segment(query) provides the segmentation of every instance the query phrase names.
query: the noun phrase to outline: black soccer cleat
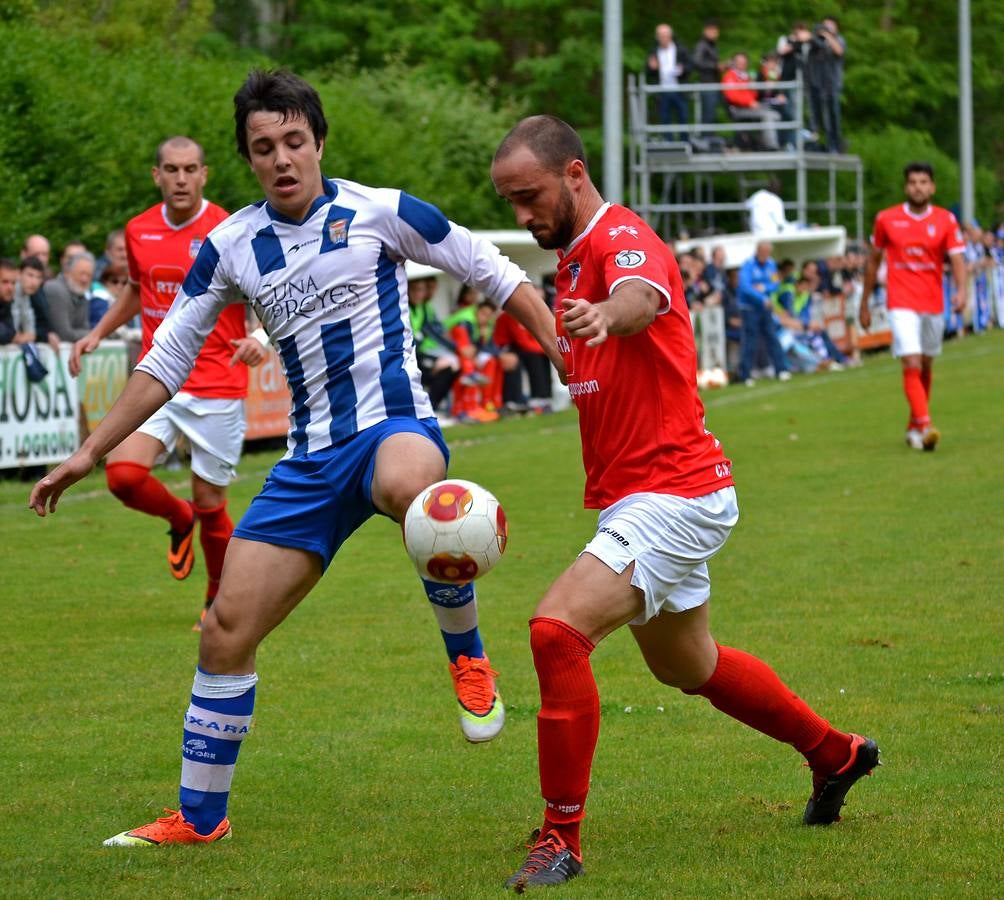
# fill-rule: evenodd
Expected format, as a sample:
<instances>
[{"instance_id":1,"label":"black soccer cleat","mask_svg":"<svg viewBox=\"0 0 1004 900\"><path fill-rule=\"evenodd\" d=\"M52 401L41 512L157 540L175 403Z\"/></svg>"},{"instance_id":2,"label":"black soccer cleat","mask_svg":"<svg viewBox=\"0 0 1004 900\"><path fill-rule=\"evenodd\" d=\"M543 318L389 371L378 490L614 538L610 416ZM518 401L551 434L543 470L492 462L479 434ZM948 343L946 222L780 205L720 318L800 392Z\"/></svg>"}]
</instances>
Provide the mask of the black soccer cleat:
<instances>
[{"instance_id":1,"label":"black soccer cleat","mask_svg":"<svg viewBox=\"0 0 1004 900\"><path fill-rule=\"evenodd\" d=\"M850 788L863 776L870 775L875 767L880 765L880 751L875 741L852 733L851 757L847 764L837 772L826 775L813 772L813 792L808 801L803 817L803 824L808 825L827 825L840 821L840 811Z\"/></svg>"},{"instance_id":2,"label":"black soccer cleat","mask_svg":"<svg viewBox=\"0 0 1004 900\"><path fill-rule=\"evenodd\" d=\"M530 835L535 842L519 870L507 880L505 887L521 894L529 888L562 884L579 875L584 874L581 859L577 858L566 845L557 832L552 831L542 838L538 838L539 830Z\"/></svg>"}]
</instances>

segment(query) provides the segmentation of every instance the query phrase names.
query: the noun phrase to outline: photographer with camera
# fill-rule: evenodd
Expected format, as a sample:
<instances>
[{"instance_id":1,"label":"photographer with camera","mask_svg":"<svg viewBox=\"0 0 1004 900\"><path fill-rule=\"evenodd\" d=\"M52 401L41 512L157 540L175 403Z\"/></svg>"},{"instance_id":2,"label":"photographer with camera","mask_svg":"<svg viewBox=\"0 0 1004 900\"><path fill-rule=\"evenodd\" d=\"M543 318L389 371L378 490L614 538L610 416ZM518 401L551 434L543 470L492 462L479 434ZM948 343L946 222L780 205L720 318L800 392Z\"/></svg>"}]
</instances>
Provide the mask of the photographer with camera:
<instances>
[{"instance_id":1,"label":"photographer with camera","mask_svg":"<svg viewBox=\"0 0 1004 900\"><path fill-rule=\"evenodd\" d=\"M843 83L843 71L846 42L839 32L839 22L834 16L827 16L813 30L808 57L807 74L812 117L816 129L826 137L826 149L833 154L843 152L840 117L840 100Z\"/></svg>"}]
</instances>

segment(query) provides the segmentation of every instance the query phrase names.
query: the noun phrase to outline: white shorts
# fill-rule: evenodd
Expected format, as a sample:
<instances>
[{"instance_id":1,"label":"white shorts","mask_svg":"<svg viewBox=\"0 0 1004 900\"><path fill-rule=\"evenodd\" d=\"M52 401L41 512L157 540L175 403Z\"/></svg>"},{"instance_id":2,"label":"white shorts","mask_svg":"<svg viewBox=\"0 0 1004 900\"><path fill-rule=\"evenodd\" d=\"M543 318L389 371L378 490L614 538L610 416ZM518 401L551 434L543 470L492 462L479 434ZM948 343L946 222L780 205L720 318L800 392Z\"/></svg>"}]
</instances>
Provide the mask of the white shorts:
<instances>
[{"instance_id":1,"label":"white shorts","mask_svg":"<svg viewBox=\"0 0 1004 900\"><path fill-rule=\"evenodd\" d=\"M707 561L721 549L739 517L735 488L729 487L707 495L689 499L667 494L643 493L629 495L600 513L596 534L581 552L593 555L619 575L634 561L632 584L644 592L645 611L630 623L638 625L643 624L664 610L680 612L701 606L711 596Z\"/></svg>"},{"instance_id":2,"label":"white shorts","mask_svg":"<svg viewBox=\"0 0 1004 900\"><path fill-rule=\"evenodd\" d=\"M941 353L944 328L944 316L940 314L925 314L902 308L889 309L888 315L893 337L892 353L897 358L909 355L937 356Z\"/></svg>"},{"instance_id":3,"label":"white shorts","mask_svg":"<svg viewBox=\"0 0 1004 900\"><path fill-rule=\"evenodd\" d=\"M225 488L236 475L235 467L240 457L246 425L243 400L197 397L185 392L179 392L139 427L137 431L155 438L163 444L168 454L173 450L180 435L185 435L191 447L191 468L193 473L208 483Z\"/></svg>"}]
</instances>

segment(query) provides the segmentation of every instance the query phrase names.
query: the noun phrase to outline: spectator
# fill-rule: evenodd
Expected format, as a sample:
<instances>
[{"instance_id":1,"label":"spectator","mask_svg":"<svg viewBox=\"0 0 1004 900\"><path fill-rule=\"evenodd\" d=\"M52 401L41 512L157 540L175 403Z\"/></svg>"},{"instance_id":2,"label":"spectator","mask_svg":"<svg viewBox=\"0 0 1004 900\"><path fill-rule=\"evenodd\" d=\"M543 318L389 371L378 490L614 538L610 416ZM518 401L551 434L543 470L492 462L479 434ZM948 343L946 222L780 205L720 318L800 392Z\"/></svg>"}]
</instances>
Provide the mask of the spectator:
<instances>
[{"instance_id":1,"label":"spectator","mask_svg":"<svg viewBox=\"0 0 1004 900\"><path fill-rule=\"evenodd\" d=\"M726 255L724 246L716 245L711 252L711 261L705 266L704 277L713 290L719 293L724 303L727 287Z\"/></svg>"},{"instance_id":2,"label":"spectator","mask_svg":"<svg viewBox=\"0 0 1004 900\"><path fill-rule=\"evenodd\" d=\"M839 22L834 16L827 16L816 28L812 38L807 69L812 116L816 129L825 135L827 150L832 153L843 152L840 103L843 84L843 71L846 43L839 31Z\"/></svg>"},{"instance_id":3,"label":"spectator","mask_svg":"<svg viewBox=\"0 0 1004 900\"><path fill-rule=\"evenodd\" d=\"M777 266L771 255L773 247L769 241L761 241L757 244L755 254L741 266L739 274L738 297L742 321L742 339L739 378L748 386L753 387L752 368L758 342L761 338L765 343L774 369L775 377L781 381L788 381L791 376L779 342L771 312L773 295L779 282Z\"/></svg>"},{"instance_id":4,"label":"spectator","mask_svg":"<svg viewBox=\"0 0 1004 900\"><path fill-rule=\"evenodd\" d=\"M108 263L92 286L88 299L89 321L92 328L96 326L110 306L119 298L128 282L128 267L114 263Z\"/></svg>"},{"instance_id":5,"label":"spectator","mask_svg":"<svg viewBox=\"0 0 1004 900\"><path fill-rule=\"evenodd\" d=\"M17 333L13 315L13 303L18 280L18 267L13 261L6 259L0 259L0 345L6 345L14 342Z\"/></svg>"},{"instance_id":6,"label":"spectator","mask_svg":"<svg viewBox=\"0 0 1004 900\"><path fill-rule=\"evenodd\" d=\"M734 267L725 271L725 288L723 294L723 303L725 318L726 349L727 367L731 380L737 380L741 354L742 328L742 316L738 300L738 280L739 270Z\"/></svg>"},{"instance_id":7,"label":"spectator","mask_svg":"<svg viewBox=\"0 0 1004 900\"><path fill-rule=\"evenodd\" d=\"M695 45L691 63L700 83L705 85L716 84L720 82L724 67L719 61L717 45L719 34L719 25L715 19L707 19L703 27L702 36ZM720 92L709 90L699 93L700 111L700 122L706 124L714 123L717 118L717 111L720 99Z\"/></svg>"},{"instance_id":8,"label":"spectator","mask_svg":"<svg viewBox=\"0 0 1004 900\"><path fill-rule=\"evenodd\" d=\"M669 125L673 119L681 125L686 125L689 120L686 96L675 89L686 79L690 66L690 58L685 48L674 40L673 30L668 24L662 23L655 28L655 43L648 57L647 64L647 76L650 83L658 84L663 90L656 95L656 109L660 124ZM688 136L684 130L675 135L675 140L686 141Z\"/></svg>"},{"instance_id":9,"label":"spectator","mask_svg":"<svg viewBox=\"0 0 1004 900\"><path fill-rule=\"evenodd\" d=\"M793 120L794 115L787 91L771 87L759 90L759 99L763 104L778 112L782 121L788 122ZM767 54L762 58L759 71L759 81L767 83L780 81L782 68L780 58L775 51ZM780 133L779 139L782 149L789 150L794 148L794 134L792 130L788 129Z\"/></svg>"},{"instance_id":10,"label":"spectator","mask_svg":"<svg viewBox=\"0 0 1004 900\"><path fill-rule=\"evenodd\" d=\"M20 256L21 260L31 257L39 259L43 266L44 270L47 274L50 260L51 248L49 240L42 235L38 234L33 234L26 237L21 249Z\"/></svg>"},{"instance_id":11,"label":"spectator","mask_svg":"<svg viewBox=\"0 0 1004 900\"><path fill-rule=\"evenodd\" d=\"M50 327L58 340L74 342L90 333L88 300L94 268L94 257L88 251L73 253L65 260L64 269L57 277L45 282L43 289L49 307Z\"/></svg>"},{"instance_id":12,"label":"spectator","mask_svg":"<svg viewBox=\"0 0 1004 900\"><path fill-rule=\"evenodd\" d=\"M745 53L736 53L731 66L722 78L724 99L728 105L731 118L738 122L760 122L765 126L759 134L759 142L764 150L775 151L779 149L776 124L780 119L780 113L758 102L756 91L746 86L750 80L748 69L748 59Z\"/></svg>"},{"instance_id":13,"label":"spectator","mask_svg":"<svg viewBox=\"0 0 1004 900\"><path fill-rule=\"evenodd\" d=\"M498 419L498 413L486 408L483 388L492 384L492 373L483 370L482 365L488 361L481 356L478 344L479 327L478 318L478 306L481 296L478 290L464 283L458 291L455 310L444 322L445 333L453 345L460 365L460 375L453 384L453 401L452 414L459 422L488 422Z\"/></svg>"},{"instance_id":14,"label":"spectator","mask_svg":"<svg viewBox=\"0 0 1004 900\"><path fill-rule=\"evenodd\" d=\"M784 205L780 195L782 188L780 181L775 177L770 177L766 188L756 191L746 202L749 218L750 230L756 235L771 236L796 230L796 225L786 220Z\"/></svg>"},{"instance_id":15,"label":"spectator","mask_svg":"<svg viewBox=\"0 0 1004 900\"><path fill-rule=\"evenodd\" d=\"M125 228L112 230L107 236L104 252L98 258L95 265L95 280L100 282L105 268L112 264L117 265L128 272L128 260L126 246Z\"/></svg>"},{"instance_id":16,"label":"spectator","mask_svg":"<svg viewBox=\"0 0 1004 900\"><path fill-rule=\"evenodd\" d=\"M46 340L49 332L47 311L41 289L45 276L45 267L39 258L31 256L21 260L18 279L15 289L12 312L15 331L14 343L29 343L39 340Z\"/></svg>"},{"instance_id":17,"label":"spectator","mask_svg":"<svg viewBox=\"0 0 1004 900\"><path fill-rule=\"evenodd\" d=\"M775 313L782 328L790 334L791 344L785 348L789 356L808 363L799 366L808 372L824 367L838 372L848 363L847 357L837 348L824 325L813 316L816 305L812 301L812 279L801 274L796 280L794 261L784 260L778 268L781 279L774 301ZM782 337L781 342L783 347L786 342Z\"/></svg>"},{"instance_id":18,"label":"spectator","mask_svg":"<svg viewBox=\"0 0 1004 900\"><path fill-rule=\"evenodd\" d=\"M516 354L528 380L530 394L527 404L531 412L542 414L552 412L552 386L550 361L530 332L503 309L496 318L493 337L495 343L499 348ZM522 395L522 374L518 373L519 380L514 384L512 380L515 376L510 375L507 388L504 397L507 403L517 403ZM543 298L545 292L543 288L537 288ZM510 411L519 411L510 405Z\"/></svg>"},{"instance_id":19,"label":"spectator","mask_svg":"<svg viewBox=\"0 0 1004 900\"><path fill-rule=\"evenodd\" d=\"M800 74L803 79L803 90L808 89L804 79L812 43L812 33L804 22L799 21L793 24L790 34L780 36L775 49L781 63L780 77L782 81L791 82L798 80ZM789 111L789 118L793 120L795 109L795 101L791 91L787 91ZM808 139L814 142L818 138L815 132L819 129L811 115L811 104L807 104L810 110L810 120L812 132ZM803 123L798 121L797 126L802 129Z\"/></svg>"},{"instance_id":20,"label":"spectator","mask_svg":"<svg viewBox=\"0 0 1004 900\"><path fill-rule=\"evenodd\" d=\"M88 249L82 241L76 240L71 240L65 246L60 257L60 271L65 273L68 262L71 257L81 253L89 253Z\"/></svg>"},{"instance_id":21,"label":"spectator","mask_svg":"<svg viewBox=\"0 0 1004 900\"><path fill-rule=\"evenodd\" d=\"M408 276L408 297L411 325L415 341L417 359L422 375L422 383L428 393L434 410L438 412L460 371L460 366L455 347L446 336L444 328L433 307L432 300L436 286L436 276Z\"/></svg>"}]
</instances>

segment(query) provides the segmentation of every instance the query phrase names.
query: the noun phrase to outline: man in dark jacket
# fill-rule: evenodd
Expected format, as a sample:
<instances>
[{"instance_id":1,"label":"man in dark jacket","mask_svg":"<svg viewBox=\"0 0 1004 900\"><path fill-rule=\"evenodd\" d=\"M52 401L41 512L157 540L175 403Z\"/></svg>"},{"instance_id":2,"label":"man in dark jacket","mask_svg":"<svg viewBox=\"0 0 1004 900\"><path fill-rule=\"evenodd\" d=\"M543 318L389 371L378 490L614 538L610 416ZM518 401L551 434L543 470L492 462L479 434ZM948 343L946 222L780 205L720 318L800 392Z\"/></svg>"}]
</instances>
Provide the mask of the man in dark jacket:
<instances>
[{"instance_id":1,"label":"man in dark jacket","mask_svg":"<svg viewBox=\"0 0 1004 900\"><path fill-rule=\"evenodd\" d=\"M690 56L685 47L674 40L673 30L667 23L660 23L655 30L655 43L647 59L647 79L650 84L656 84L665 89L656 95L656 110L660 124L667 125L674 121L685 126L689 120L687 96L677 90L689 73L691 66ZM680 141L687 141L687 135L684 130L672 137ZM672 136L667 132L666 137Z\"/></svg>"},{"instance_id":2,"label":"man in dark jacket","mask_svg":"<svg viewBox=\"0 0 1004 900\"><path fill-rule=\"evenodd\" d=\"M707 19L704 24L702 36L695 46L692 57L693 68L701 84L718 84L722 72L722 67L719 61L717 45L719 34L719 26L715 19ZM715 123L720 96L719 91L707 91L699 93L701 114L700 119L702 124Z\"/></svg>"}]
</instances>

